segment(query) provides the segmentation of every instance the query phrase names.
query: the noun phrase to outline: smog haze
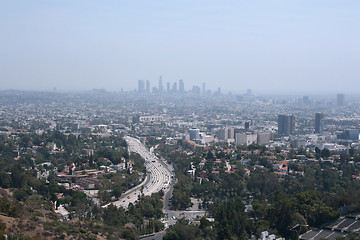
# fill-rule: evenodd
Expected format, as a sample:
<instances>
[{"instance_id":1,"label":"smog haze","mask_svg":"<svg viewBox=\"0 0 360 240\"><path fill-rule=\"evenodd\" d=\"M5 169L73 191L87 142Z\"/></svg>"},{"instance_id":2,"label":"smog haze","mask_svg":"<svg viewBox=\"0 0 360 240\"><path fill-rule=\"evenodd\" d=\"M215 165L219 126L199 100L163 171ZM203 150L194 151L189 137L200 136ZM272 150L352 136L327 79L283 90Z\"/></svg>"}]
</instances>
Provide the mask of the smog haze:
<instances>
[{"instance_id":1,"label":"smog haze","mask_svg":"<svg viewBox=\"0 0 360 240\"><path fill-rule=\"evenodd\" d=\"M360 86L360 33L358 29L360 25L360 1L284 1L188 1L88 1L3 1L0 10L0 69L1 89L40 90L86 90L98 88L114 91L130 91L137 88L138 80L150 80L152 87L157 85L160 75L165 83L184 79L186 91L194 85L205 83L208 89L215 89L221 87L224 91L243 92L250 87L254 92L325 93L332 93L336 92L355 93Z\"/></svg>"}]
</instances>

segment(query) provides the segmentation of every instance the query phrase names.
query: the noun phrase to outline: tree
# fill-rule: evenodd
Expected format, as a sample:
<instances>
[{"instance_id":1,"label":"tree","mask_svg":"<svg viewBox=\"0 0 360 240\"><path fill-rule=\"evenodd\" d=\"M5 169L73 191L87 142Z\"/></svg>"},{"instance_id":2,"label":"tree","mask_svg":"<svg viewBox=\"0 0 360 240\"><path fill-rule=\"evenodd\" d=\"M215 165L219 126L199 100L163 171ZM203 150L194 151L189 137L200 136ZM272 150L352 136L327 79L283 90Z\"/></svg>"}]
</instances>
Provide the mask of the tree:
<instances>
[{"instance_id":1,"label":"tree","mask_svg":"<svg viewBox=\"0 0 360 240\"><path fill-rule=\"evenodd\" d=\"M3 188L7 188L11 187L12 183L12 179L11 179L10 175L3 171L0 171L0 186Z\"/></svg>"},{"instance_id":2,"label":"tree","mask_svg":"<svg viewBox=\"0 0 360 240\"><path fill-rule=\"evenodd\" d=\"M2 235L5 234L6 226L6 224L0 220L0 236L4 236Z\"/></svg>"},{"instance_id":3,"label":"tree","mask_svg":"<svg viewBox=\"0 0 360 240\"><path fill-rule=\"evenodd\" d=\"M121 195L122 193L122 189L119 187L115 187L112 191L112 195L116 198L118 199Z\"/></svg>"},{"instance_id":4,"label":"tree","mask_svg":"<svg viewBox=\"0 0 360 240\"><path fill-rule=\"evenodd\" d=\"M125 219L125 214L123 208L117 208L111 204L106 208L104 209L103 216L104 223L111 226L119 226L124 225L127 221L126 217Z\"/></svg>"},{"instance_id":5,"label":"tree","mask_svg":"<svg viewBox=\"0 0 360 240\"><path fill-rule=\"evenodd\" d=\"M209 150L207 153L205 158L208 160L213 160L214 158L214 157L213 153Z\"/></svg>"},{"instance_id":6,"label":"tree","mask_svg":"<svg viewBox=\"0 0 360 240\"><path fill-rule=\"evenodd\" d=\"M13 194L13 197L19 201L24 201L28 195L28 193L23 189L16 189Z\"/></svg>"},{"instance_id":7,"label":"tree","mask_svg":"<svg viewBox=\"0 0 360 240\"><path fill-rule=\"evenodd\" d=\"M328 158L330 155L330 150L326 148L324 148L321 152L321 157L325 159L329 159Z\"/></svg>"},{"instance_id":8,"label":"tree","mask_svg":"<svg viewBox=\"0 0 360 240\"><path fill-rule=\"evenodd\" d=\"M276 191L280 189L280 185L277 178L275 174L271 173L263 172L265 173L253 173L247 185L248 189L254 193L256 195L263 198L271 198Z\"/></svg>"},{"instance_id":9,"label":"tree","mask_svg":"<svg viewBox=\"0 0 360 240\"><path fill-rule=\"evenodd\" d=\"M197 238L201 236L201 233L199 228L189 225L189 221L184 218L180 219L179 218L175 225L171 227L169 232L168 233L164 235L163 239L167 240L171 239L178 240L192 240Z\"/></svg>"},{"instance_id":10,"label":"tree","mask_svg":"<svg viewBox=\"0 0 360 240\"><path fill-rule=\"evenodd\" d=\"M349 150L349 155L352 157L354 157L355 152L356 152L354 148L355 147L351 147Z\"/></svg>"},{"instance_id":11,"label":"tree","mask_svg":"<svg viewBox=\"0 0 360 240\"><path fill-rule=\"evenodd\" d=\"M270 223L270 227L278 229L279 233L283 236L289 236L290 233L291 223L290 219L294 211L294 206L292 202L287 195L282 192L278 192L276 195L275 200L268 212L266 218Z\"/></svg>"},{"instance_id":12,"label":"tree","mask_svg":"<svg viewBox=\"0 0 360 240\"><path fill-rule=\"evenodd\" d=\"M189 207L190 207L192 203L191 202L189 195L185 192L178 188L174 188L173 193L172 200L172 204L175 209L179 209L184 210Z\"/></svg>"},{"instance_id":13,"label":"tree","mask_svg":"<svg viewBox=\"0 0 360 240\"><path fill-rule=\"evenodd\" d=\"M163 240L181 240L179 236L176 231L171 231L167 232L163 237Z\"/></svg>"},{"instance_id":14,"label":"tree","mask_svg":"<svg viewBox=\"0 0 360 240\"><path fill-rule=\"evenodd\" d=\"M321 156L321 150L317 147L315 147L315 158L319 160Z\"/></svg>"},{"instance_id":15,"label":"tree","mask_svg":"<svg viewBox=\"0 0 360 240\"><path fill-rule=\"evenodd\" d=\"M216 209L214 214L215 222L215 230L217 234L217 239L233 239L237 236L240 239L248 239L247 226L247 217L244 211L244 204L238 199L236 200L225 201L216 205L215 208Z\"/></svg>"}]
</instances>

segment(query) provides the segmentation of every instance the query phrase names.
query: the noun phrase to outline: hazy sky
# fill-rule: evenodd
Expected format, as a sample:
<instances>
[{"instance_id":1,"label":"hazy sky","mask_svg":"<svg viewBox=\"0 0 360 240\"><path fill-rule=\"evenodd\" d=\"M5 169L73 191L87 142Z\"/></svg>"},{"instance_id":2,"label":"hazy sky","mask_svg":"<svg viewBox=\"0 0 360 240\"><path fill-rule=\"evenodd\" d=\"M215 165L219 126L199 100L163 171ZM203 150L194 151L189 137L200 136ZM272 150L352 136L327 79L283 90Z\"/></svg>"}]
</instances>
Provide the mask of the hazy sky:
<instances>
[{"instance_id":1,"label":"hazy sky","mask_svg":"<svg viewBox=\"0 0 360 240\"><path fill-rule=\"evenodd\" d=\"M360 91L360 0L266 0L262 1L218 0L146 0L142 1L132 0L123 1L117 0L41 0L2 0L0 10L0 89L33 89L50 90L55 87L60 90L103 88L110 90L129 90L137 88L138 79L150 80L152 86L157 85L159 76L163 75L163 82L184 80L186 90L205 81L208 89L214 89L220 86L225 90L244 92L249 87L255 92L271 91L276 92L356 92Z\"/></svg>"}]
</instances>

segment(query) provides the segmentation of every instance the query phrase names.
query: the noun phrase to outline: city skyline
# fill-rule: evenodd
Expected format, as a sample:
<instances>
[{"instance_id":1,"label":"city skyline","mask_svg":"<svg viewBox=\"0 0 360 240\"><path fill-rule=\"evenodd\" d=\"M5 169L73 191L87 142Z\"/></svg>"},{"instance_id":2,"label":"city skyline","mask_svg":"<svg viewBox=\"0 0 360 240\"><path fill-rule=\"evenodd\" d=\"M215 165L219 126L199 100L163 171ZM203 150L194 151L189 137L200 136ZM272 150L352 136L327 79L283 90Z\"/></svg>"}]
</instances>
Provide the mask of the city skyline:
<instances>
[{"instance_id":1,"label":"city skyline","mask_svg":"<svg viewBox=\"0 0 360 240\"><path fill-rule=\"evenodd\" d=\"M99 89L83 92L0 91L0 155L0 184L2 207L0 212L2 231L9 236L42 236L53 239L59 238L59 228L49 228L49 222L66 230L62 238L120 238L130 223L133 227L132 239L149 237L167 239L180 223L199 236L188 238L182 235L176 239L200 239L207 234L215 239L224 239L218 226L224 215L213 212L214 207L237 201L240 209L229 212L243 214L244 221L227 222L229 229L240 229L242 223L251 223L241 239L252 239L261 234L265 240L275 239L273 232L279 237L290 239L295 225L307 222L306 229L295 230L298 237L293 239L320 240L324 236L337 236L346 238L360 233L358 215L360 190L359 186L360 174L360 99L353 99L344 94L334 95L330 98L306 96L265 96L253 95L250 88L243 96L208 94L206 84L192 88L193 92L180 93L183 84L166 83L162 93L147 93L151 85L145 80L138 80L138 91L118 93ZM284 213L283 202L286 206L286 220L295 215L299 222L276 222L270 227L275 210L278 217ZM318 201L309 214L309 205L297 201L303 196L308 196ZM345 203L333 199L345 199L349 208L345 220L341 213ZM23 212L10 218L6 205ZM135 225L140 221L158 223L158 227L148 224ZM79 235L79 222L83 232L88 232L92 235ZM159 78L158 88L163 88L163 78ZM208 227L202 228L200 223L208 220ZM288 198L276 199L275 192ZM315 224L314 215L318 222L324 225L319 228ZM43 208L31 208L35 202ZM257 211L260 202L264 211ZM24 227L24 222L32 227ZM252 217L261 213L257 219ZM84 224L91 221L94 225ZM113 218L118 220L108 223Z\"/></svg>"},{"instance_id":2,"label":"city skyline","mask_svg":"<svg viewBox=\"0 0 360 240\"><path fill-rule=\"evenodd\" d=\"M238 239L285 240L360 239L360 62L359 1L317 0L228 1L204 0L144 1L98 0L2 1L0 13L0 235L5 239Z\"/></svg>"}]
</instances>

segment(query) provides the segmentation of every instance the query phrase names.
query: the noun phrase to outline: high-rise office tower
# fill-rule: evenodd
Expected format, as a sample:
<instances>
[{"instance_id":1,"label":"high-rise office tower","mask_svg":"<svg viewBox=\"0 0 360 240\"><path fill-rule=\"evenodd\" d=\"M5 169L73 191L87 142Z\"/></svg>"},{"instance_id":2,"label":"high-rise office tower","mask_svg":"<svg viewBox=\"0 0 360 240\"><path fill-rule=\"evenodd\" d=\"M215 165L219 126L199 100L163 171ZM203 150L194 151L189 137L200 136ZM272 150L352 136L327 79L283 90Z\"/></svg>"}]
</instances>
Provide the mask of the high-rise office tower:
<instances>
[{"instance_id":1,"label":"high-rise office tower","mask_svg":"<svg viewBox=\"0 0 360 240\"><path fill-rule=\"evenodd\" d=\"M247 131L250 127L250 122L245 122L245 128Z\"/></svg>"},{"instance_id":2,"label":"high-rise office tower","mask_svg":"<svg viewBox=\"0 0 360 240\"><path fill-rule=\"evenodd\" d=\"M196 140L200 139L200 130L196 128L193 128L189 129L189 132L190 140Z\"/></svg>"},{"instance_id":3,"label":"high-rise office tower","mask_svg":"<svg viewBox=\"0 0 360 240\"><path fill-rule=\"evenodd\" d=\"M303 96L303 104L308 105L312 104L311 103L309 96Z\"/></svg>"},{"instance_id":4,"label":"high-rise office tower","mask_svg":"<svg viewBox=\"0 0 360 240\"><path fill-rule=\"evenodd\" d=\"M278 134L283 135L287 135L294 134L295 132L295 117L292 115L278 115Z\"/></svg>"},{"instance_id":5,"label":"high-rise office tower","mask_svg":"<svg viewBox=\"0 0 360 240\"><path fill-rule=\"evenodd\" d=\"M344 131L345 140L346 139L355 141L359 141L359 130L357 129L348 129Z\"/></svg>"},{"instance_id":6,"label":"high-rise office tower","mask_svg":"<svg viewBox=\"0 0 360 240\"><path fill-rule=\"evenodd\" d=\"M193 86L192 89L192 93L198 95L200 95L200 87L198 86Z\"/></svg>"},{"instance_id":7,"label":"high-rise office tower","mask_svg":"<svg viewBox=\"0 0 360 240\"><path fill-rule=\"evenodd\" d=\"M174 82L173 84L172 91L173 93L177 93L177 82Z\"/></svg>"},{"instance_id":8,"label":"high-rise office tower","mask_svg":"<svg viewBox=\"0 0 360 240\"><path fill-rule=\"evenodd\" d=\"M150 81L148 80L146 80L146 92L149 93L150 93Z\"/></svg>"},{"instance_id":9,"label":"high-rise office tower","mask_svg":"<svg viewBox=\"0 0 360 240\"><path fill-rule=\"evenodd\" d=\"M234 133L234 128L228 128L228 138L230 139L234 139L235 138Z\"/></svg>"},{"instance_id":10,"label":"high-rise office tower","mask_svg":"<svg viewBox=\"0 0 360 240\"><path fill-rule=\"evenodd\" d=\"M180 79L179 82L179 91L180 93L184 93L185 89L184 91L184 83L182 79Z\"/></svg>"},{"instance_id":11,"label":"high-rise office tower","mask_svg":"<svg viewBox=\"0 0 360 240\"><path fill-rule=\"evenodd\" d=\"M322 134L324 130L324 114L322 113L315 113L315 133Z\"/></svg>"},{"instance_id":12,"label":"high-rise office tower","mask_svg":"<svg viewBox=\"0 0 360 240\"><path fill-rule=\"evenodd\" d=\"M251 89L247 89L247 93L246 94L247 96L251 96L252 94L252 90Z\"/></svg>"},{"instance_id":13,"label":"high-rise office tower","mask_svg":"<svg viewBox=\"0 0 360 240\"><path fill-rule=\"evenodd\" d=\"M337 105L340 106L344 106L345 104L345 94L337 94Z\"/></svg>"},{"instance_id":14,"label":"high-rise office tower","mask_svg":"<svg viewBox=\"0 0 360 240\"><path fill-rule=\"evenodd\" d=\"M202 83L202 94L205 95L206 93L206 83Z\"/></svg>"},{"instance_id":15,"label":"high-rise office tower","mask_svg":"<svg viewBox=\"0 0 360 240\"><path fill-rule=\"evenodd\" d=\"M355 141L359 141L359 130L357 129L347 129L345 130L341 133L337 134L337 138L340 139Z\"/></svg>"},{"instance_id":16,"label":"high-rise office tower","mask_svg":"<svg viewBox=\"0 0 360 240\"><path fill-rule=\"evenodd\" d=\"M234 128L233 132L234 134L234 138L236 138L236 134L239 133L246 133L247 130L246 130L242 128Z\"/></svg>"},{"instance_id":17,"label":"high-rise office tower","mask_svg":"<svg viewBox=\"0 0 360 240\"><path fill-rule=\"evenodd\" d=\"M145 90L145 85L144 80L138 80L138 93L143 93Z\"/></svg>"},{"instance_id":18,"label":"high-rise office tower","mask_svg":"<svg viewBox=\"0 0 360 240\"><path fill-rule=\"evenodd\" d=\"M164 89L163 90L162 76L160 76L159 81L159 85L158 89L160 93L162 93Z\"/></svg>"},{"instance_id":19,"label":"high-rise office tower","mask_svg":"<svg viewBox=\"0 0 360 240\"><path fill-rule=\"evenodd\" d=\"M218 132L218 139L222 141L226 141L228 138L228 128L222 128L224 129L219 129Z\"/></svg>"},{"instance_id":20,"label":"high-rise office tower","mask_svg":"<svg viewBox=\"0 0 360 240\"><path fill-rule=\"evenodd\" d=\"M167 82L167 93L170 93L170 82Z\"/></svg>"},{"instance_id":21,"label":"high-rise office tower","mask_svg":"<svg viewBox=\"0 0 360 240\"><path fill-rule=\"evenodd\" d=\"M217 95L221 95L221 87L218 87L217 94Z\"/></svg>"}]
</instances>

